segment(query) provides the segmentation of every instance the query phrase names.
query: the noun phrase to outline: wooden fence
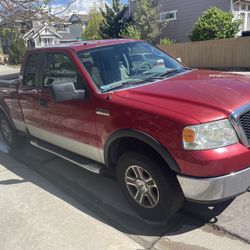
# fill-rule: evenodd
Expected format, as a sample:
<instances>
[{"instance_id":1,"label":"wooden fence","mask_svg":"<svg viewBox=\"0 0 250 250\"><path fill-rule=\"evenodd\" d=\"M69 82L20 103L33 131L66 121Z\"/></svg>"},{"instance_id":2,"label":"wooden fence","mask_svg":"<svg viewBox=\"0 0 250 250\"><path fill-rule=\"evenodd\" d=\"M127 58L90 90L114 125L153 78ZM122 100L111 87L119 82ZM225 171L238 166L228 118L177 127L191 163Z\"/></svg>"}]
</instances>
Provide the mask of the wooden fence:
<instances>
[{"instance_id":1,"label":"wooden fence","mask_svg":"<svg viewBox=\"0 0 250 250\"><path fill-rule=\"evenodd\" d=\"M250 37L242 37L240 38L226 39L195 42L181 43L176 44L172 45L164 46L159 45L160 48L165 51L177 58L180 57L183 63L190 67L205 68L213 68L224 69L228 68L235 69L250 69Z\"/></svg>"}]
</instances>

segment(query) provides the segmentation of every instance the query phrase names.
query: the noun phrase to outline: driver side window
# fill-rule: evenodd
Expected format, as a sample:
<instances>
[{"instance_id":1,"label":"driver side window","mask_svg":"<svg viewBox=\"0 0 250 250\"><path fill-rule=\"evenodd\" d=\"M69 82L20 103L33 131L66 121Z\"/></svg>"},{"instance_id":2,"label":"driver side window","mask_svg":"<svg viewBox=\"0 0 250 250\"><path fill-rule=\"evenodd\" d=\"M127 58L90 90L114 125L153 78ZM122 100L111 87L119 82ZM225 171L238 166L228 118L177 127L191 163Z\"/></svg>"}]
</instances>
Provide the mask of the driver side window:
<instances>
[{"instance_id":1,"label":"driver side window","mask_svg":"<svg viewBox=\"0 0 250 250\"><path fill-rule=\"evenodd\" d=\"M47 56L46 62L43 79L43 86L46 87L50 86L52 84L56 84L69 83L69 82L73 83L76 89L83 89L83 82L80 75L78 74L74 65L70 58L67 55L59 53L48 53Z\"/></svg>"}]
</instances>

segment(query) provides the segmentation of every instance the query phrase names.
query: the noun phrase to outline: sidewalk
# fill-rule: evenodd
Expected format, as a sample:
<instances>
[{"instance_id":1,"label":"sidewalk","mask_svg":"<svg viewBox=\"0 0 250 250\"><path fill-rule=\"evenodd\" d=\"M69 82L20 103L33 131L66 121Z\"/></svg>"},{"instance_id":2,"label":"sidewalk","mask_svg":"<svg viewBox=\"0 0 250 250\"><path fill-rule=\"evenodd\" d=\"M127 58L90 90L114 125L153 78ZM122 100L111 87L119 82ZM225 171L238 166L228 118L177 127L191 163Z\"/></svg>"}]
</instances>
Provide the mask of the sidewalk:
<instances>
[{"instance_id":1,"label":"sidewalk","mask_svg":"<svg viewBox=\"0 0 250 250\"><path fill-rule=\"evenodd\" d=\"M63 249L90 249L88 250L100 249L107 250L122 249L126 250L131 249L141 249L142 247L124 234L105 224L89 215L91 211L84 212L76 208L79 204L70 205L77 202L72 200L54 186L37 174L28 168L12 159L6 154L0 152L0 159L1 163L0 168L0 246L1 250L16 249L42 249L46 250Z\"/></svg>"}]
</instances>

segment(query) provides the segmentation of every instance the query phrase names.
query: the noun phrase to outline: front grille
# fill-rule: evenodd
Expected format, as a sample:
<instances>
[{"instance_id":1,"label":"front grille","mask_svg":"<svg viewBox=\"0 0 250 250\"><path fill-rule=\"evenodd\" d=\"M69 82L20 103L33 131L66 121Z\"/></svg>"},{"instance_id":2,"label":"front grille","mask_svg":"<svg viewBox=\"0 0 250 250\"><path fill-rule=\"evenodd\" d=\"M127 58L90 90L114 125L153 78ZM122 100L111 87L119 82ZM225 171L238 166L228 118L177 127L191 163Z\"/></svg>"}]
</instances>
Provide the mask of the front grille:
<instances>
[{"instance_id":1,"label":"front grille","mask_svg":"<svg viewBox=\"0 0 250 250\"><path fill-rule=\"evenodd\" d=\"M242 127L248 140L250 140L250 111L247 112L241 115L239 119L241 127Z\"/></svg>"}]
</instances>

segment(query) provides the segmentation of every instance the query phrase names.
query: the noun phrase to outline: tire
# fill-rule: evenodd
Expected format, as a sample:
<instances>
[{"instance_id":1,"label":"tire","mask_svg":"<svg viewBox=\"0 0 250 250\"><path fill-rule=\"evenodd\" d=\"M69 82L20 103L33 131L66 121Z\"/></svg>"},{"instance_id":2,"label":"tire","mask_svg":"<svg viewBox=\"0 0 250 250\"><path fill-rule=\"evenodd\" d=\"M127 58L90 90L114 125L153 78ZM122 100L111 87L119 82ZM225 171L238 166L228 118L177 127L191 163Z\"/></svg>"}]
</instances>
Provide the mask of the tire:
<instances>
[{"instance_id":1,"label":"tire","mask_svg":"<svg viewBox=\"0 0 250 250\"><path fill-rule=\"evenodd\" d=\"M116 173L117 179L124 194L130 204L140 216L148 220L154 221L167 220L179 210L183 202L184 198L176 177L166 166L159 161L154 162L153 160L142 153L130 152L126 152L119 158Z\"/></svg>"},{"instance_id":2,"label":"tire","mask_svg":"<svg viewBox=\"0 0 250 250\"><path fill-rule=\"evenodd\" d=\"M9 120L5 115L1 114L0 117L0 127L1 133L3 138L6 143L10 148L15 149L19 148L25 144L26 140L25 141L25 136L21 136L19 135L17 130L14 129Z\"/></svg>"}]
</instances>

